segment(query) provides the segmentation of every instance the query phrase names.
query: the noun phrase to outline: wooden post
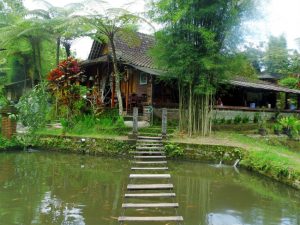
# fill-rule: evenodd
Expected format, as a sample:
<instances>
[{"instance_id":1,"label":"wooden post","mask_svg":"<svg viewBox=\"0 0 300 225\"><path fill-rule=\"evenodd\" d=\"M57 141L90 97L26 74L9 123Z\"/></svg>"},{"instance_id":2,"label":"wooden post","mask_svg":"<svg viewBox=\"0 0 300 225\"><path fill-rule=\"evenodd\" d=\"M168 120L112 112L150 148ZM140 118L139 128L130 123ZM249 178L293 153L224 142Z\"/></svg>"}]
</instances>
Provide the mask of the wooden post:
<instances>
[{"instance_id":1,"label":"wooden post","mask_svg":"<svg viewBox=\"0 0 300 225\"><path fill-rule=\"evenodd\" d=\"M167 110L168 109L164 108L162 110L162 137L165 138L167 137Z\"/></svg>"},{"instance_id":2,"label":"wooden post","mask_svg":"<svg viewBox=\"0 0 300 225\"><path fill-rule=\"evenodd\" d=\"M285 104L284 109L289 109L289 102L288 104L289 94L287 93L285 93Z\"/></svg>"},{"instance_id":3,"label":"wooden post","mask_svg":"<svg viewBox=\"0 0 300 225\"><path fill-rule=\"evenodd\" d=\"M126 84L125 82L126 88L125 86L126 92L126 113L128 113L129 98L129 70L127 67L126 74Z\"/></svg>"},{"instance_id":4,"label":"wooden post","mask_svg":"<svg viewBox=\"0 0 300 225\"><path fill-rule=\"evenodd\" d=\"M138 109L139 108L135 107L133 109L133 135L136 136L137 136L138 132Z\"/></svg>"}]
</instances>

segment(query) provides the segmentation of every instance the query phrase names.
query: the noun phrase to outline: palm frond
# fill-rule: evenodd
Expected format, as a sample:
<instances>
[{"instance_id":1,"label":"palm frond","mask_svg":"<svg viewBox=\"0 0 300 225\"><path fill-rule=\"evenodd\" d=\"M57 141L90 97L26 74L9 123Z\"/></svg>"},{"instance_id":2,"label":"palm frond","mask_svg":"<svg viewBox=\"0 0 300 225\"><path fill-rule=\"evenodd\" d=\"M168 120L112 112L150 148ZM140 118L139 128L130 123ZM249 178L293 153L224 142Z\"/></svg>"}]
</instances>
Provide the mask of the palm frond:
<instances>
[{"instance_id":1,"label":"palm frond","mask_svg":"<svg viewBox=\"0 0 300 225\"><path fill-rule=\"evenodd\" d=\"M34 9L36 10L31 10L27 12L27 15L30 15L39 17L45 19L51 19L51 17L48 11L41 9Z\"/></svg>"}]
</instances>

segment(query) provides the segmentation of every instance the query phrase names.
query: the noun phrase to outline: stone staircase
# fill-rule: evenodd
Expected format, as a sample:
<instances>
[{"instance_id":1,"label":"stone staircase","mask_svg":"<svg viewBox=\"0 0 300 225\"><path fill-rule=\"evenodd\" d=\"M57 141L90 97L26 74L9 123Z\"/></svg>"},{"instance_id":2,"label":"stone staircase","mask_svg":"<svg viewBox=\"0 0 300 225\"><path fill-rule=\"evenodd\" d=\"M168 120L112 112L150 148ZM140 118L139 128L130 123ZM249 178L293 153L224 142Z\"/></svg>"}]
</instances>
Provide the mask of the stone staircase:
<instances>
[{"instance_id":1,"label":"stone staircase","mask_svg":"<svg viewBox=\"0 0 300 225\"><path fill-rule=\"evenodd\" d=\"M133 160L131 169L133 173L129 175L129 183L127 186L127 191L124 196L125 203L122 204L123 211L123 215L118 218L118 221L122 224L132 222L149 222L148 224L153 224L153 222L170 222L170 224L183 224L183 217L177 215L177 209L180 205L175 200L176 195L173 191L174 187L171 181L171 176L168 172L166 157L163 150L162 136L151 137L149 136L138 136L137 139L136 149L132 152L134 161ZM146 214L148 208L150 211L150 215ZM141 209L144 212L141 217ZM126 214L130 212L130 216ZM128 210L134 210L129 212Z\"/></svg>"}]
</instances>

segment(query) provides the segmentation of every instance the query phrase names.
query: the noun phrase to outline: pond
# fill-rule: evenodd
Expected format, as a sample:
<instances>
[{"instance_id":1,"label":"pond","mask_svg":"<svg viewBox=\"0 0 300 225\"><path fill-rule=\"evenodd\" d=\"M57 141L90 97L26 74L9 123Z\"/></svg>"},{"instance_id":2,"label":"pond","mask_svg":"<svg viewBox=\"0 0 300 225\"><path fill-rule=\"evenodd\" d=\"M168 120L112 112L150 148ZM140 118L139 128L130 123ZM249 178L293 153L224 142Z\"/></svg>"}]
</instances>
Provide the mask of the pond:
<instances>
[{"instance_id":1,"label":"pond","mask_svg":"<svg viewBox=\"0 0 300 225\"><path fill-rule=\"evenodd\" d=\"M87 225L109 225L118 224L117 217L122 213L120 209L122 204L124 191L127 184L130 165L129 160L43 152L35 153L0 153L0 224L6 225L15 224L37 224L46 225L50 224ZM177 214L184 216L185 225L244 225L248 224L263 225L295 225L300 224L300 192L265 178L254 175L242 170L237 171L230 167L222 167L194 162L169 162L170 171L177 195L177 200L180 206ZM136 216L147 215L152 215L152 210L140 210L135 212ZM125 211L129 215L134 212Z\"/></svg>"}]
</instances>

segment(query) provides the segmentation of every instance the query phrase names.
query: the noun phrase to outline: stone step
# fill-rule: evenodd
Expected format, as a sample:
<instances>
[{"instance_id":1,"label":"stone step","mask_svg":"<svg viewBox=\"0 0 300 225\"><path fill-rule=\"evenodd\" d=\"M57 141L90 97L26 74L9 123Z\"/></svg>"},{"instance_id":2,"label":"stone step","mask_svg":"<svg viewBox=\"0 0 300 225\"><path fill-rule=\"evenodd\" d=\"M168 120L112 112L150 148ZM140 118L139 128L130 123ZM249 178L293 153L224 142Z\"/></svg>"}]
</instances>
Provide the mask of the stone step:
<instances>
[{"instance_id":1,"label":"stone step","mask_svg":"<svg viewBox=\"0 0 300 225\"><path fill-rule=\"evenodd\" d=\"M169 189L167 190L173 189L173 184L129 184L128 186L127 184L127 189L130 190L160 190Z\"/></svg>"},{"instance_id":2,"label":"stone step","mask_svg":"<svg viewBox=\"0 0 300 225\"><path fill-rule=\"evenodd\" d=\"M162 140L162 137L160 136L138 136L137 138L141 140L145 140L143 139L150 140Z\"/></svg>"},{"instance_id":3,"label":"stone step","mask_svg":"<svg viewBox=\"0 0 300 225\"><path fill-rule=\"evenodd\" d=\"M136 150L162 150L165 148L163 147L136 147Z\"/></svg>"},{"instance_id":4,"label":"stone step","mask_svg":"<svg viewBox=\"0 0 300 225\"><path fill-rule=\"evenodd\" d=\"M134 156L135 159L164 159L167 157L162 155L160 156Z\"/></svg>"},{"instance_id":5,"label":"stone step","mask_svg":"<svg viewBox=\"0 0 300 225\"><path fill-rule=\"evenodd\" d=\"M127 193L126 195L125 193L125 198L146 198L151 197L149 198L154 197L176 197L176 194L174 193L147 193L135 194Z\"/></svg>"},{"instance_id":6,"label":"stone step","mask_svg":"<svg viewBox=\"0 0 300 225\"><path fill-rule=\"evenodd\" d=\"M132 221L132 222L136 221L145 222L156 222L154 221L163 222L171 222L173 221L178 222L183 221L183 217L181 216L170 216L152 217L134 217L122 216L118 218L118 221L121 222Z\"/></svg>"},{"instance_id":7,"label":"stone step","mask_svg":"<svg viewBox=\"0 0 300 225\"><path fill-rule=\"evenodd\" d=\"M123 205L122 203L122 208L178 208L179 206L179 204L177 203L124 203Z\"/></svg>"},{"instance_id":8,"label":"stone step","mask_svg":"<svg viewBox=\"0 0 300 225\"><path fill-rule=\"evenodd\" d=\"M138 139L137 142L137 144L146 143L158 143L162 144L162 140L154 140L150 139L152 140L146 139Z\"/></svg>"},{"instance_id":9,"label":"stone step","mask_svg":"<svg viewBox=\"0 0 300 225\"><path fill-rule=\"evenodd\" d=\"M129 177L129 178L133 179L142 178L148 179L147 178L149 179L158 178L164 178L168 179L172 177L171 176L170 174L130 174Z\"/></svg>"},{"instance_id":10,"label":"stone step","mask_svg":"<svg viewBox=\"0 0 300 225\"><path fill-rule=\"evenodd\" d=\"M165 152L163 151L133 151L129 153L133 154L165 154Z\"/></svg>"},{"instance_id":11,"label":"stone step","mask_svg":"<svg viewBox=\"0 0 300 225\"><path fill-rule=\"evenodd\" d=\"M136 147L147 147L148 146L152 147L159 146L157 147L161 147L164 145L161 143L138 143L138 146Z\"/></svg>"},{"instance_id":12,"label":"stone step","mask_svg":"<svg viewBox=\"0 0 300 225\"><path fill-rule=\"evenodd\" d=\"M133 161L133 163L140 164L167 164L167 161Z\"/></svg>"},{"instance_id":13,"label":"stone step","mask_svg":"<svg viewBox=\"0 0 300 225\"><path fill-rule=\"evenodd\" d=\"M131 170L168 170L168 167L132 167Z\"/></svg>"}]
</instances>

